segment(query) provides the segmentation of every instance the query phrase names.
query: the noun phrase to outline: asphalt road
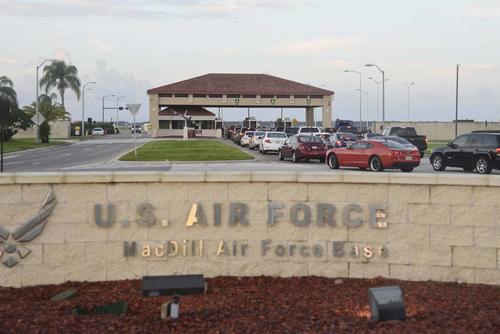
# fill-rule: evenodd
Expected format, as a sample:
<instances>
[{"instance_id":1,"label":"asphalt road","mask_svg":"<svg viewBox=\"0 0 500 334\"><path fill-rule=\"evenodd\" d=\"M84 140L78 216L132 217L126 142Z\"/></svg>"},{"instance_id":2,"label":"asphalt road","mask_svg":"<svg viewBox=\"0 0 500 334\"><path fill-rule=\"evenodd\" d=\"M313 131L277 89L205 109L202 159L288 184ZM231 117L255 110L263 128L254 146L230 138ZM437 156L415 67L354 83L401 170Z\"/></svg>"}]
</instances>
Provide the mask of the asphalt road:
<instances>
[{"instance_id":1,"label":"asphalt road","mask_svg":"<svg viewBox=\"0 0 500 334\"><path fill-rule=\"evenodd\" d=\"M104 138L100 138L84 141L77 141L62 145L33 150L21 151L5 155L4 171L9 172L63 171L188 171L197 171L201 172L212 171L321 171L330 170L327 165L314 160L306 162L293 163L289 161L279 161L276 153L260 154L257 150L253 151L235 144L230 141L223 141L227 144L237 148L254 156L256 160L233 162L192 162L188 163L150 162L122 162L117 159L134 148L134 142L130 135L117 135ZM413 171L417 173L435 173L430 165L428 155L421 160L421 165ZM447 168L443 173L464 173L462 169L456 168ZM142 137L137 140L139 146L154 139ZM355 168L343 168L340 170L359 170ZM399 172L399 170L386 170L386 172ZM500 175L500 171L493 171L494 174Z\"/></svg>"}]
</instances>

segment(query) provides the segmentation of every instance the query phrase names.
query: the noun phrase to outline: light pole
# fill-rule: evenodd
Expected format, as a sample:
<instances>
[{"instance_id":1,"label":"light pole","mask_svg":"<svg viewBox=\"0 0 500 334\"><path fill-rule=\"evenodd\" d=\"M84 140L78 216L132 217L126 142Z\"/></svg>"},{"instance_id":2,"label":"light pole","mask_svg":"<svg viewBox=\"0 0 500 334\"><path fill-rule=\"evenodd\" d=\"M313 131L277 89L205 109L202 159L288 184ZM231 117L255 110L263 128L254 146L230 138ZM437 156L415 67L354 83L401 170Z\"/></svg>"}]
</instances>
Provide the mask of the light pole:
<instances>
[{"instance_id":1,"label":"light pole","mask_svg":"<svg viewBox=\"0 0 500 334\"><path fill-rule=\"evenodd\" d=\"M85 134L84 128L85 122L85 92L91 90L91 88L88 88L87 90L86 86L92 84L96 84L96 82L86 82L82 87L82 115L81 128L82 138Z\"/></svg>"},{"instance_id":2,"label":"light pole","mask_svg":"<svg viewBox=\"0 0 500 334\"><path fill-rule=\"evenodd\" d=\"M104 103L105 98L109 97L113 97L116 95L112 94L114 95L106 95L102 97L102 122L104 125L104 112L105 108Z\"/></svg>"},{"instance_id":3,"label":"light pole","mask_svg":"<svg viewBox=\"0 0 500 334\"><path fill-rule=\"evenodd\" d=\"M344 70L344 72L349 73L354 73L359 75L359 89L358 89L360 93L359 94L359 122L360 122L359 126L361 127L362 119L362 81L362 76L361 72L352 70Z\"/></svg>"},{"instance_id":4,"label":"light pole","mask_svg":"<svg viewBox=\"0 0 500 334\"><path fill-rule=\"evenodd\" d=\"M458 108L459 90L459 70L461 65L457 63L456 68L456 105L455 124L455 139L458 135Z\"/></svg>"},{"instance_id":5,"label":"light pole","mask_svg":"<svg viewBox=\"0 0 500 334\"><path fill-rule=\"evenodd\" d=\"M35 113L37 116L37 123L35 128L36 136L36 143L40 143L39 129L40 123L39 115L38 111L38 107L39 101L38 103L39 89L39 70L42 65L48 61L55 61L55 59L49 58L43 61L43 62L36 66L36 86L35 107Z\"/></svg>"},{"instance_id":6,"label":"light pole","mask_svg":"<svg viewBox=\"0 0 500 334\"><path fill-rule=\"evenodd\" d=\"M367 115L366 122L366 127L368 131L369 125L368 115L369 111L369 93L367 91L363 90L356 89L366 95L366 117Z\"/></svg>"},{"instance_id":7,"label":"light pole","mask_svg":"<svg viewBox=\"0 0 500 334\"><path fill-rule=\"evenodd\" d=\"M407 105L408 121L410 121L410 89L414 84L415 86L415 82L412 82L408 84L405 84L405 88L406 86L408 90L408 94L407 96L408 100Z\"/></svg>"},{"instance_id":8,"label":"light pole","mask_svg":"<svg viewBox=\"0 0 500 334\"><path fill-rule=\"evenodd\" d=\"M376 121L380 120L379 119L379 88L381 82L376 80L372 77L370 77L367 79L374 81L376 83L377 87L377 108Z\"/></svg>"},{"instance_id":9,"label":"light pole","mask_svg":"<svg viewBox=\"0 0 500 334\"><path fill-rule=\"evenodd\" d=\"M382 76L382 121L384 128L385 126L385 71L381 69L378 65L374 64L367 64L364 66L369 67L375 67L381 72Z\"/></svg>"},{"instance_id":10,"label":"light pole","mask_svg":"<svg viewBox=\"0 0 500 334\"><path fill-rule=\"evenodd\" d=\"M125 98L127 96L118 96L117 94L117 98L116 113L116 126L114 127L118 128L118 124L119 110L119 101L121 98Z\"/></svg>"}]
</instances>

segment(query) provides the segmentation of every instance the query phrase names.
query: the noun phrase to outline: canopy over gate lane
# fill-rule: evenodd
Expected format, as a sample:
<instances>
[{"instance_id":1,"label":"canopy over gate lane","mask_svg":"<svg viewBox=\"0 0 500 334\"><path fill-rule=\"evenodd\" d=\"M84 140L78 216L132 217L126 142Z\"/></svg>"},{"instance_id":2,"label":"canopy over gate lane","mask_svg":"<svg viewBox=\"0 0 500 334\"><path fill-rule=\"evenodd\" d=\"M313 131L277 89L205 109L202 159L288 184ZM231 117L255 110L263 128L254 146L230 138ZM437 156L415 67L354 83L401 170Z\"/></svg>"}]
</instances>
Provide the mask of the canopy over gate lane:
<instances>
[{"instance_id":1,"label":"canopy over gate lane","mask_svg":"<svg viewBox=\"0 0 500 334\"><path fill-rule=\"evenodd\" d=\"M304 108L306 113L306 124L310 126L314 125L314 107L322 107L322 121L324 127L330 127L332 118L332 99L335 92L265 74L207 74L201 76L170 84L148 90L150 119L153 137L161 137L167 133L160 128L160 120L170 120L172 116L162 115L162 110L169 107L177 107L181 109L185 107L265 108Z\"/></svg>"}]
</instances>

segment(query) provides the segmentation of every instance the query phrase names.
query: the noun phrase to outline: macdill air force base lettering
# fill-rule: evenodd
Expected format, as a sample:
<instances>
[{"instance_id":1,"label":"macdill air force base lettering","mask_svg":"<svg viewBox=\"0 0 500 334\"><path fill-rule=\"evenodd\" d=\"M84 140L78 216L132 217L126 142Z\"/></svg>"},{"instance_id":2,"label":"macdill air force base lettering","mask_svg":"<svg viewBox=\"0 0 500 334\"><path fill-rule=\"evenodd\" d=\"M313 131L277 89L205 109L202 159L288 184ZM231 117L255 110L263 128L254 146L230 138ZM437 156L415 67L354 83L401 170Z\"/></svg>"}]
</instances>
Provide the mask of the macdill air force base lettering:
<instances>
[{"instance_id":1,"label":"macdill air force base lettering","mask_svg":"<svg viewBox=\"0 0 500 334\"><path fill-rule=\"evenodd\" d=\"M266 224L271 228L280 224L289 224L291 228L307 228L314 225L328 229L343 226L350 228L358 228L365 224L374 229L383 229L387 228L386 206L378 204L363 206L356 204L347 204L339 210L334 204L326 203L311 204L303 203L296 203L288 207L278 202L262 203L267 206L267 221L252 221L252 213L246 203L231 203L227 205L226 216L227 226L249 226L253 224ZM247 241L235 240L167 240L160 242L141 242L133 241L124 241L123 248L124 257L161 258L167 259L174 257L204 257L208 254L217 256L236 257L245 257L250 251L250 245ZM388 250L384 245L360 244L347 243L343 241L301 242L288 241L275 242L271 239L259 240L260 245L257 251L263 259L270 256L296 258L320 258L326 256L335 258L352 257L361 257L368 259L375 257L385 258L389 255ZM155 209L150 203L144 203L137 206L135 219L131 221L126 220L117 222L116 206L112 202L104 208L100 203L95 205L94 212L96 226L103 228L108 228L118 223L123 228L128 228L133 224L140 228L149 228L156 224L168 229L171 224L184 224L187 230L204 227L223 228L222 205L217 203L213 204L212 217L207 216L205 208L200 203L193 203L189 211L185 222L170 222L162 217L155 216ZM288 210L288 221L284 220L286 210ZM367 216L368 220L363 219Z\"/></svg>"}]
</instances>

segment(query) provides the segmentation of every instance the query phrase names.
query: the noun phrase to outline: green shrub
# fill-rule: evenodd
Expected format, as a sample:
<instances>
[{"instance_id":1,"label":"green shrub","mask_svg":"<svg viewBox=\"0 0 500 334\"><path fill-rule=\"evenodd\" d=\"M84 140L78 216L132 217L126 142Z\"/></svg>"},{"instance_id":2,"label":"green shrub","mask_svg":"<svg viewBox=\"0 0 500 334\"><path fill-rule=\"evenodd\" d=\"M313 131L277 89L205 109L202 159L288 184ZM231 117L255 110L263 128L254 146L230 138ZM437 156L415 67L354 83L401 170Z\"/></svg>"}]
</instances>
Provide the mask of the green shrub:
<instances>
[{"instance_id":1,"label":"green shrub","mask_svg":"<svg viewBox=\"0 0 500 334\"><path fill-rule=\"evenodd\" d=\"M50 129L50 127L47 121L45 121L40 125L39 130L39 135L42 143L49 143Z\"/></svg>"}]
</instances>

